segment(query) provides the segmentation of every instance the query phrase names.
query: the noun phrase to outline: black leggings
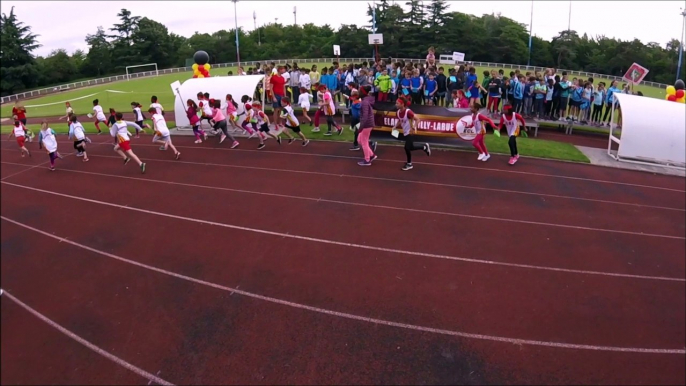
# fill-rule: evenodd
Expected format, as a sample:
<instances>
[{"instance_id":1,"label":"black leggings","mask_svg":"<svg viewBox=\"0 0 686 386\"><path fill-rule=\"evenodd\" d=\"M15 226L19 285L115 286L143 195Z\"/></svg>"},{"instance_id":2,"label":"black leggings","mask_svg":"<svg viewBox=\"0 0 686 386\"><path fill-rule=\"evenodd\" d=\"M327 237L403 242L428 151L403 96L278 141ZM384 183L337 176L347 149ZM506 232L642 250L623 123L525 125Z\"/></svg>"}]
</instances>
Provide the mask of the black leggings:
<instances>
[{"instance_id":1,"label":"black leggings","mask_svg":"<svg viewBox=\"0 0 686 386\"><path fill-rule=\"evenodd\" d=\"M598 105L594 104L593 106L592 115L592 120L598 122L600 121L600 119L602 116L603 105L602 104Z\"/></svg>"},{"instance_id":2,"label":"black leggings","mask_svg":"<svg viewBox=\"0 0 686 386\"><path fill-rule=\"evenodd\" d=\"M610 114L612 110L612 104L610 103L606 103L606 108L603 120L601 121L608 121L609 123L610 115Z\"/></svg>"},{"instance_id":3,"label":"black leggings","mask_svg":"<svg viewBox=\"0 0 686 386\"><path fill-rule=\"evenodd\" d=\"M420 146L414 144L414 136L410 134L411 135L402 135L402 138L405 142L404 148L406 155L408 165L412 163L412 157L411 152L417 150L424 150L425 146L424 145Z\"/></svg>"},{"instance_id":4,"label":"black leggings","mask_svg":"<svg viewBox=\"0 0 686 386\"><path fill-rule=\"evenodd\" d=\"M518 153L516 140L516 136L513 135L509 137L509 139L508 144L511 152L511 156L514 157L519 154Z\"/></svg>"},{"instance_id":5,"label":"black leggings","mask_svg":"<svg viewBox=\"0 0 686 386\"><path fill-rule=\"evenodd\" d=\"M421 92L417 91L419 92L411 92L411 94L412 104L419 105L423 104L422 103L422 96Z\"/></svg>"},{"instance_id":6,"label":"black leggings","mask_svg":"<svg viewBox=\"0 0 686 386\"><path fill-rule=\"evenodd\" d=\"M332 130L332 126L335 126L335 124L333 119L333 115L327 115L327 120L328 132L330 133Z\"/></svg>"},{"instance_id":7,"label":"black leggings","mask_svg":"<svg viewBox=\"0 0 686 386\"><path fill-rule=\"evenodd\" d=\"M235 142L235 138L228 132L227 127L227 123L226 119L220 121L215 123L214 128L215 130L220 129L224 135L230 139Z\"/></svg>"}]
</instances>

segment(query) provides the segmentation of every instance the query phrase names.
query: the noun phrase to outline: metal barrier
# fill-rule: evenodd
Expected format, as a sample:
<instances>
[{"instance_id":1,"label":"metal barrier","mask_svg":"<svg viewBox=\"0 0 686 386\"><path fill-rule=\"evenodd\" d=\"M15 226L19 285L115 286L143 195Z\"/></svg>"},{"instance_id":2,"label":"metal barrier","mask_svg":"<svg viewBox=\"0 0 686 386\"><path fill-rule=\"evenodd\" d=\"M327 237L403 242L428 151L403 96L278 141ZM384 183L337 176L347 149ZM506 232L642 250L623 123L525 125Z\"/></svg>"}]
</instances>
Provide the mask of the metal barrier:
<instances>
[{"instance_id":1,"label":"metal barrier","mask_svg":"<svg viewBox=\"0 0 686 386\"><path fill-rule=\"evenodd\" d=\"M119 81L126 80L126 75L117 75L95 79L77 82L34 90L24 92L0 98L0 104L11 102L18 100L37 97L74 89ZM287 59L251 61L241 62L241 66L245 68L253 66L257 63L263 64L268 63L284 64L293 62L300 63L317 63L338 61L341 63L359 63L364 61L371 62L372 58L315 58L311 59ZM543 72L546 68L540 67L511 64L469 61L474 66L481 67L511 69L517 69L525 71L538 71ZM621 77L600 74L581 71L577 71L561 69L557 69L558 74L564 71L573 76L589 77L623 81ZM192 67L181 67L177 68L164 69L157 71L158 75L192 71ZM149 71L132 74L129 74L131 79L153 76L157 75L155 71ZM213 64L212 69L231 67L237 67L237 62ZM665 89L668 85L654 82L645 81L641 84L643 85ZM425 59L392 58L395 62L401 60L411 63L423 63Z\"/></svg>"}]
</instances>

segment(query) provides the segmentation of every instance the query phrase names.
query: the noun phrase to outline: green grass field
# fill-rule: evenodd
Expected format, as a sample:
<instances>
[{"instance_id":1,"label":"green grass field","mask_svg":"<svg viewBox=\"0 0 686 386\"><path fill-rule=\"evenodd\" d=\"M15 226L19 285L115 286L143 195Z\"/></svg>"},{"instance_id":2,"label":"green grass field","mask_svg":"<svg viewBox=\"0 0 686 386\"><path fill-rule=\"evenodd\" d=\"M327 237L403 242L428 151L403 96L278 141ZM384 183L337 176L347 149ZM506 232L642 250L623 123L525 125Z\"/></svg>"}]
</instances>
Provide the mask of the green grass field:
<instances>
[{"instance_id":1,"label":"green grass field","mask_svg":"<svg viewBox=\"0 0 686 386\"><path fill-rule=\"evenodd\" d=\"M150 96L157 95L161 104L169 110L173 110L174 96L169 85L176 80L183 81L191 77L191 72L167 74L156 77L150 77L126 81L122 81L78 89L29 100L24 102L29 117L43 117L58 116L66 114L64 102L70 101L77 115L84 115L92 111L92 99L98 98L103 109L113 108L119 111L129 111L131 101L138 101L144 106L149 105ZM636 86L636 91L642 91L646 97L665 98L665 90L654 87L640 86ZM227 67L211 70L216 76L226 75L228 71L238 72L236 68ZM11 117L12 104L4 104L0 110L1 117ZM331 66L331 63L321 62L322 63L300 63L301 66L309 66L317 64L319 68L326 66ZM492 69L485 68L477 68L477 74L481 80L483 71ZM601 81L610 82L605 79L595 79L596 84ZM105 90L112 90L118 92L109 92Z\"/></svg>"},{"instance_id":2,"label":"green grass field","mask_svg":"<svg viewBox=\"0 0 686 386\"><path fill-rule=\"evenodd\" d=\"M589 159L573 145L566 143L536 139L528 138L518 138L517 143L520 154L524 156L572 161L577 162L588 163ZM344 125L345 129L341 135L324 136L323 131L319 133L310 133L310 125L303 125L305 135L310 139L338 141L352 143L353 137L353 132ZM509 154L508 139L504 136L499 138L493 135L487 135L485 140L488 150L493 153ZM68 127L62 123L56 123L49 126L59 134L68 134ZM84 127L89 135L93 135L97 132L93 123L89 122L83 122ZM0 133L7 137L13 125L7 123L0 126ZM40 124L29 124L28 127L34 134L38 134L40 128ZM175 122L168 122L169 127L175 127ZM146 133L150 134L149 129ZM106 133L104 135L110 135Z\"/></svg>"}]
</instances>

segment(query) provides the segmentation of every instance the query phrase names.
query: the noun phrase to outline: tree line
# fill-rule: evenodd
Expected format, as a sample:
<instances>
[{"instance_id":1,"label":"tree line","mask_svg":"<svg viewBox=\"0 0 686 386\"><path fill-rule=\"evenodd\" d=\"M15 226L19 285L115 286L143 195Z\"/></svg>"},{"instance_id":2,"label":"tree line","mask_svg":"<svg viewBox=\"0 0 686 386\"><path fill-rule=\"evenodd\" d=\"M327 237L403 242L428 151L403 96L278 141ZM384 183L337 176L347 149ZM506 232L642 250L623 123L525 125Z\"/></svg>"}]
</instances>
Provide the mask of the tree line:
<instances>
[{"instance_id":1,"label":"tree line","mask_svg":"<svg viewBox=\"0 0 686 386\"><path fill-rule=\"evenodd\" d=\"M679 41L673 38L663 46L656 42L623 41L603 36L590 37L573 30L564 30L549 41L533 36L532 53L529 59L528 41L529 35L525 25L497 14L486 14L479 17L459 12L449 12L446 0L431 0L424 6L422 0L409 0L406 4L407 10L386 0L376 2L376 32L384 34L384 44L380 48L380 56L388 57L423 58L429 46L435 47L437 54L450 54L454 51L465 52L467 61L494 62L551 67L621 76L634 61L651 70L645 80L673 84L676 75ZM136 16L124 8L117 15L120 22L110 27L99 27L91 34L86 35L87 51L78 50L71 54L63 49L53 50L47 57L35 57L32 53L40 46L39 37L31 32L31 28L20 21L13 9L0 17L0 54L1 90L3 96L38 87L60 84L76 80L124 73L125 66L146 63L157 63L159 68L183 67L198 49L208 52L211 63L236 62L235 30L221 30L211 34L198 32L187 38L169 31L166 26L148 17ZM240 61L333 57L332 44L341 45L341 58L372 57L372 49L368 44L367 34L371 33L373 9L368 7L369 26L343 25L335 30L328 25L318 26L311 24L298 25L268 24L251 31L239 29ZM685 77L686 69L682 68L680 79Z\"/></svg>"}]
</instances>

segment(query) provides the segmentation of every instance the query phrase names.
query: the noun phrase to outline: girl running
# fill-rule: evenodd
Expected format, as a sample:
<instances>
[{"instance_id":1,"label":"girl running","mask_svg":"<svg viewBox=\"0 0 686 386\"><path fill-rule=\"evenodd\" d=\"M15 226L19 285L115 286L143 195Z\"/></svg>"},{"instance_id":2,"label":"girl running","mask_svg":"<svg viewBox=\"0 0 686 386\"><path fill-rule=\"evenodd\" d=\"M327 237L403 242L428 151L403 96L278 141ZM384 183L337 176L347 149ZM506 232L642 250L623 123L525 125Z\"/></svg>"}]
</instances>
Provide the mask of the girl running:
<instances>
[{"instance_id":1,"label":"girl running","mask_svg":"<svg viewBox=\"0 0 686 386\"><path fill-rule=\"evenodd\" d=\"M55 135L55 131L47 126L49 125L46 120L41 121L41 130L39 136L39 149L45 148L49 156L50 160L50 170L53 171L55 170L55 160L58 158L62 159L63 158L57 150L57 141Z\"/></svg>"},{"instance_id":2,"label":"girl running","mask_svg":"<svg viewBox=\"0 0 686 386\"><path fill-rule=\"evenodd\" d=\"M88 162L89 160L87 156L86 149L86 141L85 130L81 123L77 119L76 115L72 114L70 118L71 123L69 133L69 139L74 139L74 148L77 152L76 157L83 157L83 162Z\"/></svg>"},{"instance_id":3,"label":"girl running","mask_svg":"<svg viewBox=\"0 0 686 386\"><path fill-rule=\"evenodd\" d=\"M269 127L270 122L268 116L262 111L262 107L261 102L257 101L253 101L251 104L252 116L256 123L259 128L260 133L273 138L276 139L279 144L281 144L281 140L278 136L271 133ZM264 141L260 135L260 145L258 146L258 150L264 148Z\"/></svg>"},{"instance_id":4,"label":"girl running","mask_svg":"<svg viewBox=\"0 0 686 386\"><path fill-rule=\"evenodd\" d=\"M141 105L137 102L132 102L131 104L133 111L135 122L136 124L142 128L150 128L150 126L144 123L145 116L143 114L141 110ZM135 138L139 138L139 130L136 129L136 133Z\"/></svg>"},{"instance_id":5,"label":"girl running","mask_svg":"<svg viewBox=\"0 0 686 386\"><path fill-rule=\"evenodd\" d=\"M100 123L105 123L107 126L107 120L105 116L102 108L99 104L99 100L95 99L92 103L93 103L93 110L94 114L90 115L89 113L90 117L94 117L94 123L99 135L103 132L100 128Z\"/></svg>"},{"instance_id":6,"label":"girl running","mask_svg":"<svg viewBox=\"0 0 686 386\"><path fill-rule=\"evenodd\" d=\"M350 108L351 114L351 128L354 132L354 136L353 145L349 150L354 151L360 150L358 139L360 131L361 113L361 101L359 98L359 94L358 90L354 90L351 94L349 98L351 102ZM370 141L369 145L373 153L376 151L377 143Z\"/></svg>"},{"instance_id":7,"label":"girl running","mask_svg":"<svg viewBox=\"0 0 686 386\"><path fill-rule=\"evenodd\" d=\"M401 170L406 171L413 169L411 152L417 150L423 150L429 157L431 154L431 150L428 142L421 146L419 146L414 144L414 134L416 134L416 126L419 120L415 115L408 107L411 102L409 98L405 97L401 97L396 102L396 106L398 109L397 115L398 119L392 129L394 129L399 126L402 128L403 132L398 138L405 141L404 149L405 150L407 161Z\"/></svg>"},{"instance_id":8,"label":"girl running","mask_svg":"<svg viewBox=\"0 0 686 386\"><path fill-rule=\"evenodd\" d=\"M65 119L69 127L71 126L70 115L74 113L73 109L71 106L69 101L68 101L66 102L65 103L66 108L66 112L65 116L64 116L59 119Z\"/></svg>"},{"instance_id":9,"label":"girl running","mask_svg":"<svg viewBox=\"0 0 686 386\"><path fill-rule=\"evenodd\" d=\"M508 104L503 107L504 113L501 118L498 130L500 130L504 127L506 127L508 136L509 138L508 143L511 153L511 157L508 163L510 165L514 165L519 158L516 141L516 136L519 136L520 128L517 121L521 122L523 128L526 130L526 124L524 118L519 114L514 112L512 106Z\"/></svg>"},{"instance_id":10,"label":"girl running","mask_svg":"<svg viewBox=\"0 0 686 386\"><path fill-rule=\"evenodd\" d=\"M22 121L23 120L19 119L17 115L13 115L12 119L16 122L17 121L19 121L25 136L25 138L29 141L27 142L32 142L32 140L34 136L33 132L28 129Z\"/></svg>"},{"instance_id":11,"label":"girl running","mask_svg":"<svg viewBox=\"0 0 686 386\"><path fill-rule=\"evenodd\" d=\"M179 159L181 154L175 147L171 141L170 132L168 128L165 120L162 114L158 114L155 108L151 107L148 111L152 115L153 127L155 134L153 138L153 143L158 143L164 145L159 149L166 151L169 146L174 152L175 159Z\"/></svg>"},{"instance_id":12,"label":"girl running","mask_svg":"<svg viewBox=\"0 0 686 386\"><path fill-rule=\"evenodd\" d=\"M202 121L206 119L211 129L212 127L211 121L212 117L212 107L209 102L209 93L207 99L205 99L205 95L201 92L197 93L198 105L201 110L200 125L202 127ZM212 134L217 134L215 129Z\"/></svg>"},{"instance_id":13,"label":"girl running","mask_svg":"<svg viewBox=\"0 0 686 386\"><path fill-rule=\"evenodd\" d=\"M163 107L159 102L158 104L158 100L157 96L153 95L151 98L151 103L150 108L154 108L156 114L164 115L164 111Z\"/></svg>"},{"instance_id":14,"label":"girl running","mask_svg":"<svg viewBox=\"0 0 686 386\"><path fill-rule=\"evenodd\" d=\"M238 118L237 109L238 105L233 99L232 94L227 94L226 97L227 106L226 113L227 111L226 117L227 121L237 130L241 129L237 124Z\"/></svg>"},{"instance_id":15,"label":"girl running","mask_svg":"<svg viewBox=\"0 0 686 386\"><path fill-rule=\"evenodd\" d=\"M323 94L323 102L322 109L327 119L327 123L328 129L326 133L323 134L326 136L332 135L332 126L336 127L338 135L341 135L343 130L339 125L334 122L333 117L336 111L333 98L331 92L328 90L326 85L320 85L319 87Z\"/></svg>"},{"instance_id":16,"label":"girl running","mask_svg":"<svg viewBox=\"0 0 686 386\"><path fill-rule=\"evenodd\" d=\"M314 127L311 132L320 132L319 123L321 114L323 113L324 103L323 99L324 93L322 89L318 83L317 83L312 87L316 87L316 98L313 99L317 102L318 106L317 110L314 115Z\"/></svg>"},{"instance_id":17,"label":"girl running","mask_svg":"<svg viewBox=\"0 0 686 386\"><path fill-rule=\"evenodd\" d=\"M30 152L25 146L25 141L26 137L24 129L22 123L17 119L15 119L13 128L8 137L8 139L14 135L20 148L21 152L21 156L24 157L25 152L30 158L31 154Z\"/></svg>"},{"instance_id":18,"label":"girl running","mask_svg":"<svg viewBox=\"0 0 686 386\"><path fill-rule=\"evenodd\" d=\"M358 139L362 147L364 155L364 160L359 162L358 165L363 166L371 166L372 162L378 158L375 153L371 148L369 138L374 127L374 118L373 105L375 101L375 97L371 92L371 85L365 85L360 87L359 94L363 97L360 108L360 126Z\"/></svg>"},{"instance_id":19,"label":"girl running","mask_svg":"<svg viewBox=\"0 0 686 386\"><path fill-rule=\"evenodd\" d=\"M116 113L115 109L111 108L109 108L109 111L110 115L107 122L107 126L110 127L116 122Z\"/></svg>"},{"instance_id":20,"label":"girl running","mask_svg":"<svg viewBox=\"0 0 686 386\"><path fill-rule=\"evenodd\" d=\"M133 158L139 166L143 175L145 173L146 165L132 152L130 145L130 138L128 130L128 126L140 129L140 127L134 123L125 121L123 119L123 114L119 112L115 114L116 121L110 128L110 134L115 140L115 144L114 151L118 153L124 160L124 166Z\"/></svg>"},{"instance_id":21,"label":"girl running","mask_svg":"<svg viewBox=\"0 0 686 386\"><path fill-rule=\"evenodd\" d=\"M204 140L207 140L207 136L205 132L200 128L200 120L198 116L198 107L196 103L192 99L188 99L186 113L193 130L196 139L195 143L197 144L202 143L202 139L199 137L202 135Z\"/></svg>"},{"instance_id":22,"label":"girl running","mask_svg":"<svg viewBox=\"0 0 686 386\"><path fill-rule=\"evenodd\" d=\"M254 116L254 112L252 109L252 100L249 96L245 95L241 99L243 106L243 111L240 115L245 115L243 122L241 124L241 128L246 131L249 135L249 139L256 135L259 137L261 145L266 138L263 133L258 131L257 122Z\"/></svg>"},{"instance_id":23,"label":"girl running","mask_svg":"<svg viewBox=\"0 0 686 386\"><path fill-rule=\"evenodd\" d=\"M301 87L298 102L302 110L303 117L312 125L312 119L308 115L308 111L310 107L310 103L312 98L312 96L308 91L306 87Z\"/></svg>"},{"instance_id":24,"label":"girl running","mask_svg":"<svg viewBox=\"0 0 686 386\"><path fill-rule=\"evenodd\" d=\"M231 149L237 147L240 143L227 131L227 122L225 117L221 109L221 100L215 100L211 112L212 113L211 118L214 123L213 127L215 131L221 130L222 134L221 134L219 143L221 144L228 136L232 141Z\"/></svg>"},{"instance_id":25,"label":"girl running","mask_svg":"<svg viewBox=\"0 0 686 386\"><path fill-rule=\"evenodd\" d=\"M472 123L468 127L474 128L476 135L472 143L479 153L478 160L486 162L490 157L485 144L484 139L486 132L484 123L489 123L495 129L495 123L489 118L479 113L479 110L483 107L478 100L471 106Z\"/></svg>"},{"instance_id":26,"label":"girl running","mask_svg":"<svg viewBox=\"0 0 686 386\"><path fill-rule=\"evenodd\" d=\"M284 119L286 131L285 132L289 138L288 144L291 144L295 138L287 131L291 131L297 134L302 140L302 147L309 145L309 141L304 135L301 131L300 127L299 122L295 116L294 111L291 105L289 97L284 97L281 101L282 108L282 113L281 118ZM280 137L276 140L281 143Z\"/></svg>"}]
</instances>

